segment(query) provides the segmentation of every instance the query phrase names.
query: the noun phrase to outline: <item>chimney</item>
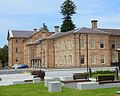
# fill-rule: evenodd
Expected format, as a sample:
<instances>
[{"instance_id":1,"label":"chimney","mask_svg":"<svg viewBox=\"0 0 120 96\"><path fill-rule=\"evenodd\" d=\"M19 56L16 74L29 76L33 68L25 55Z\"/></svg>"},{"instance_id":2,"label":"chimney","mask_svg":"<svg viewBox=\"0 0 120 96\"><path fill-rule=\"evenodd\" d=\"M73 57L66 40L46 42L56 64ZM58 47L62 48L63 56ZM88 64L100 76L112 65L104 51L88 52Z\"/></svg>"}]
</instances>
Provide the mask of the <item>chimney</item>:
<instances>
[{"instance_id":1,"label":"chimney","mask_svg":"<svg viewBox=\"0 0 120 96\"><path fill-rule=\"evenodd\" d=\"M59 26L54 26L55 30L55 32L59 32Z\"/></svg>"},{"instance_id":2,"label":"chimney","mask_svg":"<svg viewBox=\"0 0 120 96\"><path fill-rule=\"evenodd\" d=\"M32 29L35 31L33 32L37 32L37 29L36 28Z\"/></svg>"},{"instance_id":3,"label":"chimney","mask_svg":"<svg viewBox=\"0 0 120 96\"><path fill-rule=\"evenodd\" d=\"M97 24L98 20L93 20L91 21L92 25L92 29L97 29Z\"/></svg>"}]
</instances>

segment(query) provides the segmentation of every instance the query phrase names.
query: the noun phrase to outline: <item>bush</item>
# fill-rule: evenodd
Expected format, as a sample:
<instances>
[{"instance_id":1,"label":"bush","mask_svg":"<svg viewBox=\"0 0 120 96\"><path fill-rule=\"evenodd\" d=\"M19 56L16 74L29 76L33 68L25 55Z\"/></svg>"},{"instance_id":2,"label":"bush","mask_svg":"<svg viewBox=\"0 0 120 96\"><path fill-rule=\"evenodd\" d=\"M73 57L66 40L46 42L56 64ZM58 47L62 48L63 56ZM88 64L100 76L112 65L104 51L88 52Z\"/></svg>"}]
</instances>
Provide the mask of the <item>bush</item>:
<instances>
[{"instance_id":1,"label":"bush","mask_svg":"<svg viewBox=\"0 0 120 96\"><path fill-rule=\"evenodd\" d=\"M32 72L31 70L31 75L36 75L36 77L40 77L42 81L43 79L44 81L45 72L42 70L33 70Z\"/></svg>"},{"instance_id":2,"label":"bush","mask_svg":"<svg viewBox=\"0 0 120 96\"><path fill-rule=\"evenodd\" d=\"M99 74L115 74L116 71L114 70L100 70L102 71L98 71L92 72L92 75Z\"/></svg>"},{"instance_id":3,"label":"bush","mask_svg":"<svg viewBox=\"0 0 120 96\"><path fill-rule=\"evenodd\" d=\"M0 77L0 82L2 80Z\"/></svg>"}]
</instances>

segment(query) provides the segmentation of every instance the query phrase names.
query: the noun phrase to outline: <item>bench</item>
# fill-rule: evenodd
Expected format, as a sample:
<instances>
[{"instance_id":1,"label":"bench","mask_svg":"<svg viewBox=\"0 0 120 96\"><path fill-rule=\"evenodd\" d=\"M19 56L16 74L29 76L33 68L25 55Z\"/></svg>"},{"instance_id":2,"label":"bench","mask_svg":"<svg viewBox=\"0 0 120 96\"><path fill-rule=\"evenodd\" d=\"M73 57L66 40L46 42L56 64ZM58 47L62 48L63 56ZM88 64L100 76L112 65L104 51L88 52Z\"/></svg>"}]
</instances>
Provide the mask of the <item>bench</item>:
<instances>
[{"instance_id":1,"label":"bench","mask_svg":"<svg viewBox=\"0 0 120 96\"><path fill-rule=\"evenodd\" d=\"M98 84L102 84L115 82L117 83L119 81L114 81L115 76L113 75L101 75L103 76L98 76L96 77L96 81L100 83Z\"/></svg>"},{"instance_id":2,"label":"bench","mask_svg":"<svg viewBox=\"0 0 120 96\"><path fill-rule=\"evenodd\" d=\"M91 80L68 80L66 81L60 81L63 83L70 83L83 82L91 82Z\"/></svg>"},{"instance_id":3,"label":"bench","mask_svg":"<svg viewBox=\"0 0 120 96\"><path fill-rule=\"evenodd\" d=\"M83 73L73 73L73 78L74 80L79 79L88 79L88 75Z\"/></svg>"},{"instance_id":4,"label":"bench","mask_svg":"<svg viewBox=\"0 0 120 96\"><path fill-rule=\"evenodd\" d=\"M34 81L32 80L24 80L26 84L27 83L32 83Z\"/></svg>"}]
</instances>

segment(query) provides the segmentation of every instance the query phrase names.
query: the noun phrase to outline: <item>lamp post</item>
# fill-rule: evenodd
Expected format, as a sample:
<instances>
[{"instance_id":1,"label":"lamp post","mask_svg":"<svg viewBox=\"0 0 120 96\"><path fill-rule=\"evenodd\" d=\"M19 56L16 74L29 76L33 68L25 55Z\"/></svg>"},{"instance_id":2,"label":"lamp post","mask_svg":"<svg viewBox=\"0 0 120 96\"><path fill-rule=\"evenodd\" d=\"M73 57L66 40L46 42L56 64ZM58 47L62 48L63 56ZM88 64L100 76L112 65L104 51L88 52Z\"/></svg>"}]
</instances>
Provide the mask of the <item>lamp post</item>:
<instances>
[{"instance_id":1,"label":"lamp post","mask_svg":"<svg viewBox=\"0 0 120 96\"><path fill-rule=\"evenodd\" d=\"M118 55L118 66L120 72L120 49L117 49Z\"/></svg>"},{"instance_id":2,"label":"lamp post","mask_svg":"<svg viewBox=\"0 0 120 96\"><path fill-rule=\"evenodd\" d=\"M116 52L118 53L118 68L120 72L120 48L119 48L117 50L116 48Z\"/></svg>"},{"instance_id":3,"label":"lamp post","mask_svg":"<svg viewBox=\"0 0 120 96\"><path fill-rule=\"evenodd\" d=\"M86 34L86 53L87 53L86 57L86 61L87 69L87 74L88 72L88 34Z\"/></svg>"}]
</instances>

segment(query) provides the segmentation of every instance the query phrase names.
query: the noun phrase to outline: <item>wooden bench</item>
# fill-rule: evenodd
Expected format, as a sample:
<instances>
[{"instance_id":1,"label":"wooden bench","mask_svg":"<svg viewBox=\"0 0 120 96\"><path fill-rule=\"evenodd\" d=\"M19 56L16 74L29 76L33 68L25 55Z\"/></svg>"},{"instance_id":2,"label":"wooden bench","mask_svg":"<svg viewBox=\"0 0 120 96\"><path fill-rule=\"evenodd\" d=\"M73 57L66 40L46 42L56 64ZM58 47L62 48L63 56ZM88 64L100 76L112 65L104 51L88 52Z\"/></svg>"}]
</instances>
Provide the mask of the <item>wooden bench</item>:
<instances>
[{"instance_id":1,"label":"wooden bench","mask_svg":"<svg viewBox=\"0 0 120 96\"><path fill-rule=\"evenodd\" d=\"M113 75L100 75L102 76L97 76L96 79L97 82L99 82L99 84L111 83L115 82L113 83L117 83L119 81L114 81L115 76Z\"/></svg>"},{"instance_id":2,"label":"wooden bench","mask_svg":"<svg viewBox=\"0 0 120 96\"><path fill-rule=\"evenodd\" d=\"M32 80L24 80L26 84L27 83L32 83L34 81Z\"/></svg>"},{"instance_id":3,"label":"wooden bench","mask_svg":"<svg viewBox=\"0 0 120 96\"><path fill-rule=\"evenodd\" d=\"M91 82L91 80L68 80L66 81L60 81L63 83L71 83L84 82Z\"/></svg>"},{"instance_id":4,"label":"wooden bench","mask_svg":"<svg viewBox=\"0 0 120 96\"><path fill-rule=\"evenodd\" d=\"M74 80L79 79L86 79L84 80L88 79L88 75L83 73L73 73L73 78Z\"/></svg>"}]
</instances>

